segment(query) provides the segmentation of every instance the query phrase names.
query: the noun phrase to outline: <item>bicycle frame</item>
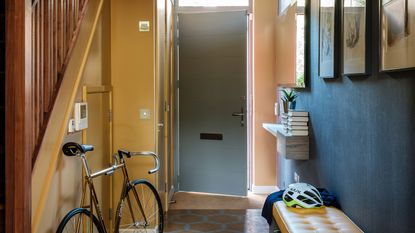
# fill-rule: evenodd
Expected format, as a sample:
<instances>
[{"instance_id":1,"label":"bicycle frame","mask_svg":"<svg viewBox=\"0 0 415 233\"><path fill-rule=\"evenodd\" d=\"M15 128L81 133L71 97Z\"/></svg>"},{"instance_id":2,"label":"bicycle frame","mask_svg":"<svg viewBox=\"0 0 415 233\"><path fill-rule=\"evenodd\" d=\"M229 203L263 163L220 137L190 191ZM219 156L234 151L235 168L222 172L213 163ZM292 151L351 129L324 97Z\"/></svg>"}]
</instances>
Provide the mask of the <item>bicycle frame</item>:
<instances>
[{"instance_id":1,"label":"bicycle frame","mask_svg":"<svg viewBox=\"0 0 415 233\"><path fill-rule=\"evenodd\" d=\"M115 161L114 165L108 168L99 171L94 173L91 173L85 154L80 154L83 164L85 172L85 184L84 182L80 208L89 208L92 216L95 208L97 213L97 217L105 233L109 232L107 231L103 217L102 212L97 196L93 182L94 178L104 175L112 175L117 169L122 169L123 173L123 186L121 192L120 199L117 206L116 216L120 216L122 210L125 204L123 198L125 195L130 210L131 216L133 219L134 223L136 223L136 219L132 210L131 202L129 196L126 196L127 192L131 189L133 190L133 193L138 202L139 209L144 219L144 224L147 225L148 223L141 201L138 196L136 189L131 185L126 166L125 160L122 156L118 164L118 158L114 157ZM131 155L149 155L153 156L156 160L156 168L149 171L150 174L155 172L159 169L159 164L157 155L151 152L132 152ZM114 227L114 233L118 233L120 222L120 218L116 218L116 221ZM86 193L86 189L87 185L89 189L89 205L85 205ZM92 222L92 218L90 218L91 224L90 222L91 232L93 226ZM79 230L79 225L77 227Z\"/></svg>"}]
</instances>

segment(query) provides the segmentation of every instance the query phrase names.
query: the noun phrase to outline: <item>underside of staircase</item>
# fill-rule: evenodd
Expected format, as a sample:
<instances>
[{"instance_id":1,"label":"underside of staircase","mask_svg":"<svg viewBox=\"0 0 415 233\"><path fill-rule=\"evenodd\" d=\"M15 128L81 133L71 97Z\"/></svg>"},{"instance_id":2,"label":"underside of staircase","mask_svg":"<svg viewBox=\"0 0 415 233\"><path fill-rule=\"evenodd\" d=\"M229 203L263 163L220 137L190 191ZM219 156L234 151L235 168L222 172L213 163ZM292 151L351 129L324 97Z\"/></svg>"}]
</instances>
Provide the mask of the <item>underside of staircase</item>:
<instances>
[{"instance_id":1,"label":"underside of staircase","mask_svg":"<svg viewBox=\"0 0 415 233\"><path fill-rule=\"evenodd\" d=\"M82 24L89 0L0 0L0 75L1 83L0 110L1 114L0 155L0 232L17 233L32 232L32 173L57 99L75 48ZM67 97L66 105L71 104ZM76 88L76 85L68 85Z\"/></svg>"}]
</instances>

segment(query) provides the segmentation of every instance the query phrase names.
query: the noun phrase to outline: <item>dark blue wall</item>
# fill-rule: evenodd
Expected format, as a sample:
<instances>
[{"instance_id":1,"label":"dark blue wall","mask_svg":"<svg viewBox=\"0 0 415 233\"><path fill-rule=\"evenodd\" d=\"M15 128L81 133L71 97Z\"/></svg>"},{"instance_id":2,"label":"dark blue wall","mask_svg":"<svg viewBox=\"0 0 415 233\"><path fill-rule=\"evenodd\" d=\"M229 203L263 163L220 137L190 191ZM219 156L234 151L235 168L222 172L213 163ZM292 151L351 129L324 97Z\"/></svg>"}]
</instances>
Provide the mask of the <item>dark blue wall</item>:
<instances>
[{"instance_id":1,"label":"dark blue wall","mask_svg":"<svg viewBox=\"0 0 415 233\"><path fill-rule=\"evenodd\" d=\"M310 110L310 143L311 157L309 161L296 161L280 158L280 188L293 182L293 173L297 172L303 181L323 187L336 194L344 212L366 232L378 233L383 232L415 232L415 213L414 209L415 197L415 71L379 74L378 69L379 58L378 45L378 1L373 1L372 16L372 30L374 37L372 45L372 75L368 77L351 78L339 77L333 80L324 80L318 77L318 1L311 0L311 59L310 76L307 89L302 90L298 103L299 107Z\"/></svg>"}]
</instances>

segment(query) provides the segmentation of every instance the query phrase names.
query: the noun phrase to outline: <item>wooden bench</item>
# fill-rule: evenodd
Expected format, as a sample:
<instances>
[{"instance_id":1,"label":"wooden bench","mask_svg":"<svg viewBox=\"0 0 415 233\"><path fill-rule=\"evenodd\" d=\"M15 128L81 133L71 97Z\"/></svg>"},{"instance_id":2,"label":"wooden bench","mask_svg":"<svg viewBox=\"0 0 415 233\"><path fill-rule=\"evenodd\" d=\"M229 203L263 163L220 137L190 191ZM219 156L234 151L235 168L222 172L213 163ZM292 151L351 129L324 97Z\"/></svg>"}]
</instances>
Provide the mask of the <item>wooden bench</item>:
<instances>
[{"instance_id":1,"label":"wooden bench","mask_svg":"<svg viewBox=\"0 0 415 233\"><path fill-rule=\"evenodd\" d=\"M279 201L273 204L273 223L270 227L270 232L277 233L277 232L288 233L354 233L363 233L363 231L346 216L345 213L338 209L333 207L327 207L311 209L289 208L281 201Z\"/></svg>"}]
</instances>

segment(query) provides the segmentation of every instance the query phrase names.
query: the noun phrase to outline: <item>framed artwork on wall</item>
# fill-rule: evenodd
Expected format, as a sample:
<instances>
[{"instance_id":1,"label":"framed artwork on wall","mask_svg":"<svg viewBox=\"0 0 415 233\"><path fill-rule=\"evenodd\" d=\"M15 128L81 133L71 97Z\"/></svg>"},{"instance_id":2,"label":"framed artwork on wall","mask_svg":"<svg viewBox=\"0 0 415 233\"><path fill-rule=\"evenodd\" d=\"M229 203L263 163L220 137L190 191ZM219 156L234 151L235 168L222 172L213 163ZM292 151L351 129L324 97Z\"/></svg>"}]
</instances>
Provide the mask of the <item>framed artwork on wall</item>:
<instances>
[{"instance_id":1,"label":"framed artwork on wall","mask_svg":"<svg viewBox=\"0 0 415 233\"><path fill-rule=\"evenodd\" d=\"M324 78L335 78L337 74L338 64L338 23L338 4L341 0L320 0L319 11L319 77Z\"/></svg>"},{"instance_id":2,"label":"framed artwork on wall","mask_svg":"<svg viewBox=\"0 0 415 233\"><path fill-rule=\"evenodd\" d=\"M342 35L342 69L343 75L349 76L358 75L367 75L370 69L370 61L369 59L371 54L370 38L370 25L367 23L370 18L370 1L364 0L343 0Z\"/></svg>"},{"instance_id":3,"label":"framed artwork on wall","mask_svg":"<svg viewBox=\"0 0 415 233\"><path fill-rule=\"evenodd\" d=\"M401 0L381 0L380 3L380 71L397 71L415 68L415 1Z\"/></svg>"}]
</instances>

